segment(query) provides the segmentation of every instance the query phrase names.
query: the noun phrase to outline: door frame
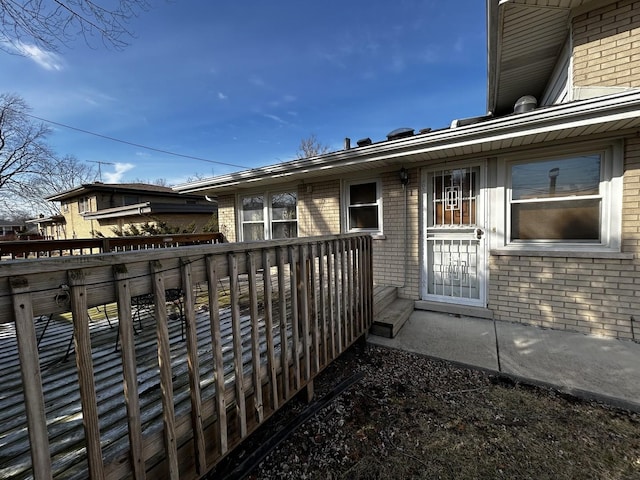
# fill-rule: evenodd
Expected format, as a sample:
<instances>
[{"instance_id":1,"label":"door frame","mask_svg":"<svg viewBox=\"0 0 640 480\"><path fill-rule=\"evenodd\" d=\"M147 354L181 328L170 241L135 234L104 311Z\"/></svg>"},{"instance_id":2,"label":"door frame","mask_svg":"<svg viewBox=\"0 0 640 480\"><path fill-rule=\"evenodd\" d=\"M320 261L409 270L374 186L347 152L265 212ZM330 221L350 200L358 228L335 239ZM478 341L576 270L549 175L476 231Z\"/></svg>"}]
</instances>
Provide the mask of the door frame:
<instances>
[{"instance_id":1,"label":"door frame","mask_svg":"<svg viewBox=\"0 0 640 480\"><path fill-rule=\"evenodd\" d=\"M488 299L489 267L489 250L490 240L489 217L488 219L490 197L488 185L488 163L485 159L455 163L438 164L421 169L420 178L420 267L420 299L424 301L448 304L454 304L486 308ZM430 294L428 292L430 270L426 229L429 221L429 178L432 173L461 168L475 168L479 168L478 191L478 201L476 209L476 226L484 232L478 249L479 263L478 267L479 299L474 299L452 297Z\"/></svg>"}]
</instances>

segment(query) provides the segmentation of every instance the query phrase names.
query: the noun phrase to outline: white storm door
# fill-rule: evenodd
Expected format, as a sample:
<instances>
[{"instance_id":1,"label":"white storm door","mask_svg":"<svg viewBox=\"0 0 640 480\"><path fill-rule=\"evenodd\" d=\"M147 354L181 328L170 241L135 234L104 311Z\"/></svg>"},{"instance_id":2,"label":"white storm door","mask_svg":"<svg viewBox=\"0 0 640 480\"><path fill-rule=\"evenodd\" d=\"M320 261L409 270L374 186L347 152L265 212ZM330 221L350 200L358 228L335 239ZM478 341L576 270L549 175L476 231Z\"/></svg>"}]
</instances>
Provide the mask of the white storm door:
<instances>
[{"instance_id":1,"label":"white storm door","mask_svg":"<svg viewBox=\"0 0 640 480\"><path fill-rule=\"evenodd\" d=\"M424 233L422 299L427 300L478 306L485 306L486 290L486 281L485 224L483 198L484 186L483 169L479 166L426 172L423 185L423 217Z\"/></svg>"}]
</instances>

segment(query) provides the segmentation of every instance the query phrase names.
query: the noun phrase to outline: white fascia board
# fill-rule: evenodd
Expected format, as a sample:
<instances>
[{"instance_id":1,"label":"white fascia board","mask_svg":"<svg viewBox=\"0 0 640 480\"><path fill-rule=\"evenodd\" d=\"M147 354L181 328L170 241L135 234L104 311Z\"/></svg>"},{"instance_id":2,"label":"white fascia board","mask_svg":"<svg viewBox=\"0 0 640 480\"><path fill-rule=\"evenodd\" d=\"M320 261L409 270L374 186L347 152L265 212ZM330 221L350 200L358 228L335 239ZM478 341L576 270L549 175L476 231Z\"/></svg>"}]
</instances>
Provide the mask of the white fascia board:
<instances>
[{"instance_id":1,"label":"white fascia board","mask_svg":"<svg viewBox=\"0 0 640 480\"><path fill-rule=\"evenodd\" d=\"M143 202L145 203L134 204L123 207L118 207L96 211L84 215L84 219L99 219L116 218L137 215L148 213L150 212L150 202Z\"/></svg>"},{"instance_id":2,"label":"white fascia board","mask_svg":"<svg viewBox=\"0 0 640 480\"><path fill-rule=\"evenodd\" d=\"M530 112L502 117L476 124L419 135L398 140L377 143L367 147L330 153L326 155L228 174L174 187L175 191L187 193L202 191L214 192L219 188L227 189L238 185L297 176L315 172L329 172L334 169L342 167L357 166L364 168L371 164L382 160L437 152L457 148L505 141L511 139L528 137L543 133L599 124L603 124L636 118L640 121L640 93L636 92L621 94L541 108Z\"/></svg>"}]
</instances>

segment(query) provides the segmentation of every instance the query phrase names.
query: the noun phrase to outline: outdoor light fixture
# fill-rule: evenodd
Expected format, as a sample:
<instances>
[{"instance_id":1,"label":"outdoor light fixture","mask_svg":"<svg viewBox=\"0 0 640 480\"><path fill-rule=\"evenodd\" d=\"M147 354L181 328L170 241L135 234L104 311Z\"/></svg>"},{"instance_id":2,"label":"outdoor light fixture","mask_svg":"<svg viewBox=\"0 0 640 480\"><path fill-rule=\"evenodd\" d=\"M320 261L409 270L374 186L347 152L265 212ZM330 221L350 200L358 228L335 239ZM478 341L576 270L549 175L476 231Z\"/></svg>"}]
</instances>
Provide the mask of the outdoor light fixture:
<instances>
[{"instance_id":1,"label":"outdoor light fixture","mask_svg":"<svg viewBox=\"0 0 640 480\"><path fill-rule=\"evenodd\" d=\"M404 188L409 182L409 174L407 169L403 167L402 167L399 173L399 175L400 181Z\"/></svg>"}]
</instances>

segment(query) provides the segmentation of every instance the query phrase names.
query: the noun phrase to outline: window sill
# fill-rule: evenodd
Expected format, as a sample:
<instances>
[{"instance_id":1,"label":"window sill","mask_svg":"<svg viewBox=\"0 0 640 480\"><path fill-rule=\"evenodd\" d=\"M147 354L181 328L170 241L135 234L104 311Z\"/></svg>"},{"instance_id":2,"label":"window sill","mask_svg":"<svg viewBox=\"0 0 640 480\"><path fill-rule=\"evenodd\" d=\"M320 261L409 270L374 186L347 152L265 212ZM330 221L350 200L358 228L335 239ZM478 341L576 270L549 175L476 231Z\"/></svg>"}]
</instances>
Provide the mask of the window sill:
<instances>
[{"instance_id":1,"label":"window sill","mask_svg":"<svg viewBox=\"0 0 640 480\"><path fill-rule=\"evenodd\" d=\"M371 234L372 239L375 240L386 240L386 235L382 234Z\"/></svg>"},{"instance_id":2,"label":"window sill","mask_svg":"<svg viewBox=\"0 0 640 480\"><path fill-rule=\"evenodd\" d=\"M561 257L568 258L586 258L632 260L636 257L633 253L625 253L609 251L585 250L567 250L563 251L557 250L518 249L517 249L490 249L490 255L495 256L519 256L542 257L553 257L557 258Z\"/></svg>"}]
</instances>

